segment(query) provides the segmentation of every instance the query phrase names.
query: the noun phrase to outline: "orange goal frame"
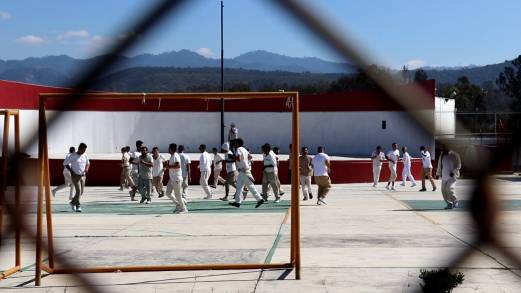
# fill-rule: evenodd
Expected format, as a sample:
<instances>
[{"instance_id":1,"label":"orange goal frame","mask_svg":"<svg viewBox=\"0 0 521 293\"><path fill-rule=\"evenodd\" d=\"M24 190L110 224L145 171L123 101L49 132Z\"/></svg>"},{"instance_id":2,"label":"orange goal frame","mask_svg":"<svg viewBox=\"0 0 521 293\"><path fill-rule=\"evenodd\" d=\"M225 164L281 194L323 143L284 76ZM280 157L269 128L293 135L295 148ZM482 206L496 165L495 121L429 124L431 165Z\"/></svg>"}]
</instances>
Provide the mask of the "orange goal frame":
<instances>
[{"instance_id":1,"label":"orange goal frame","mask_svg":"<svg viewBox=\"0 0 521 293\"><path fill-rule=\"evenodd\" d=\"M298 172L292 172L291 183L292 187L290 212L291 216L291 234L290 257L287 263L263 263L241 264L237 263L221 264L210 264L147 266L122 266L61 268L56 266L53 246L52 215L49 165L47 138L46 101L53 99L61 99L74 98L81 101L98 100L142 100L143 98L157 100L172 100L181 99L208 100L271 99L289 99L292 112L292 133L291 166L294 171L299 169L300 118L299 107L299 92L234 92L224 93L219 93L89 93L83 93L78 95L63 93L40 93L39 108L38 160L39 172L37 211L35 277L35 285L40 286L42 270L52 274L98 273L117 272L170 271L197 270L231 270L254 269L295 269L296 279L300 279L301 258L300 253L300 225L299 186ZM42 262L43 199L45 197L48 243L48 265Z\"/></svg>"},{"instance_id":2,"label":"orange goal frame","mask_svg":"<svg viewBox=\"0 0 521 293\"><path fill-rule=\"evenodd\" d=\"M3 221L3 217L5 210L5 197L8 184L6 175L8 166L10 121L11 115L14 119L14 157L17 158L20 153L20 129L19 110L8 110L0 110L0 116L4 116L2 150L2 162L1 169L2 178L0 178L0 242L2 241L3 231L2 233ZM20 207L20 183L19 172L15 178L14 203L15 215L11 218L16 220L14 224L15 240L15 266L0 273L0 280L5 278L21 270L21 246Z\"/></svg>"}]
</instances>

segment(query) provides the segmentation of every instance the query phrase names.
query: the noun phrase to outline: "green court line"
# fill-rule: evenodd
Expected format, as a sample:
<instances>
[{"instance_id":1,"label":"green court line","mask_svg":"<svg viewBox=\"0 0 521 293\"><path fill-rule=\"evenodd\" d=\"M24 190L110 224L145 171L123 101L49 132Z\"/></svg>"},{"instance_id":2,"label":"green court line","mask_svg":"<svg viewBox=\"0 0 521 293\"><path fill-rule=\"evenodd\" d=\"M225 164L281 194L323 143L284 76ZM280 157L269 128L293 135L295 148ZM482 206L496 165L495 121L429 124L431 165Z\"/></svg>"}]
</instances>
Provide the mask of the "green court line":
<instances>
[{"instance_id":1,"label":"green court line","mask_svg":"<svg viewBox=\"0 0 521 293\"><path fill-rule=\"evenodd\" d=\"M281 223L277 234L272 246L269 251L265 259L264 263L267 264L271 263L273 255L274 255L275 251L277 248L279 243L282 236L281 232L283 227L286 226L286 223Z\"/></svg>"},{"instance_id":2,"label":"green court line","mask_svg":"<svg viewBox=\"0 0 521 293\"><path fill-rule=\"evenodd\" d=\"M82 203L82 213L91 214L109 214L132 215L172 214L175 207L174 204L165 200L157 200L149 204L139 204L139 202L124 202L120 203L108 202L86 202ZM228 205L228 201L212 200L207 201L189 201L187 206L190 213L285 213L290 206L290 201L286 200L276 203L270 201L255 209L256 201L244 201L239 208ZM73 213L69 204L53 204L53 213L57 214L64 213Z\"/></svg>"},{"instance_id":3,"label":"green court line","mask_svg":"<svg viewBox=\"0 0 521 293\"><path fill-rule=\"evenodd\" d=\"M443 210L446 205L445 201L441 200L402 200L402 202L406 203L411 209L415 210L426 211L430 211ZM521 200L500 200L500 210L505 211L516 211L521 210ZM465 211L469 210L470 202L469 200L459 200L459 208L450 211Z\"/></svg>"}]
</instances>

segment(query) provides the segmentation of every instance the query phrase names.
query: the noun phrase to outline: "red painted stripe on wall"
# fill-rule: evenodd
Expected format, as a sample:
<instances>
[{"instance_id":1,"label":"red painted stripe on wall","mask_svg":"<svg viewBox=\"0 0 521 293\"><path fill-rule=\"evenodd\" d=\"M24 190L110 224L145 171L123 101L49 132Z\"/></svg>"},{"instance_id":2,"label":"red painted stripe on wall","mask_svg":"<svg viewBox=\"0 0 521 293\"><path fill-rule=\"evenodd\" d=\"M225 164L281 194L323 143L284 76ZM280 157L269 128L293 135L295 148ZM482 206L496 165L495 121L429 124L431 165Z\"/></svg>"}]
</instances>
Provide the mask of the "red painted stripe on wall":
<instances>
[{"instance_id":1,"label":"red painted stripe on wall","mask_svg":"<svg viewBox=\"0 0 521 293\"><path fill-rule=\"evenodd\" d=\"M358 91L305 95L301 95L301 112L334 112L357 111L403 111L402 107L396 103L383 91L375 90L368 90L364 91ZM61 109L56 102L49 101L46 109L53 110L113 111L181 111L204 112L220 112L220 101L216 100L156 100L145 100L144 104L141 100L124 101L108 100L100 101L78 102L66 109ZM0 81L0 108L25 109L38 109L39 93L66 93L72 91L68 89L43 86L6 81ZM230 112L290 112L286 104L286 100L258 99L230 100L225 102L225 111ZM430 80L419 84L433 100L424 105L423 109L434 109L434 94L435 80ZM412 85L403 85L407 87Z\"/></svg>"},{"instance_id":2,"label":"red painted stripe on wall","mask_svg":"<svg viewBox=\"0 0 521 293\"><path fill-rule=\"evenodd\" d=\"M357 183L372 182L372 162L368 160L361 160L357 161L331 161L332 172L331 177L333 183ZM119 160L91 160L91 166L86 183L91 186L119 186L119 181L121 169ZM54 159L50 160L51 185L59 185L63 183L63 160ZM279 171L279 178L282 184L289 184L288 173L288 161L281 161ZM422 168L420 159L412 159L412 171L413 175L417 181L421 180L421 176ZM262 166L260 162L254 162L252 172L257 184L261 184L262 176ZM199 181L198 161L192 161L191 166L191 182L197 185ZM389 178L390 172L386 162L383 164L380 179L381 182L385 182ZM401 179L401 173L404 165L400 162L398 164L398 177L397 181ZM164 185L168 180L168 174L164 175ZM221 176L225 175L224 169ZM210 180L212 183L213 173Z\"/></svg>"}]
</instances>

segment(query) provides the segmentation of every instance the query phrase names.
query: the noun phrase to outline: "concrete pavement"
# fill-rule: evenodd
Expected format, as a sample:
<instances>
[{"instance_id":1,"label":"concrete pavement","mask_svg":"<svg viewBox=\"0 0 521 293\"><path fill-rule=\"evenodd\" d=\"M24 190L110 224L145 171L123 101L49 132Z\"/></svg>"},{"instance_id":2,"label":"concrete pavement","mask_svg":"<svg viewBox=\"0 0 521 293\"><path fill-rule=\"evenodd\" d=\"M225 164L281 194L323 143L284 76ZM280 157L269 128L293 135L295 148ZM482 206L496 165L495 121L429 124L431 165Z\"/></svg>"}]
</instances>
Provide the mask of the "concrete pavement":
<instances>
[{"instance_id":1,"label":"concrete pavement","mask_svg":"<svg viewBox=\"0 0 521 293\"><path fill-rule=\"evenodd\" d=\"M377 189L368 184L334 184L326 206L317 206L315 201L302 202L302 280L296 282L292 271L276 270L162 272L86 274L101 292L378 292L414 292L419 289L419 269L444 267L457 255L468 249L473 250L472 257L460 265L459 270L465 274L465 282L453 292L521 292L521 270L492 247L472 247L471 244L477 233L466 209L445 210L440 192L418 192L419 188L397 187L397 191L387 191L382 183ZM196 263L218 263L287 262L289 258L289 223L283 223L288 202L282 202L280 208L271 202L262 211L251 208L239 211L218 201L202 201L203 193L199 186L190 186L192 201L188 207L205 211L179 215L170 214L168 200L153 198L152 205L147 206L128 201L128 194L114 188L88 187L83 202L84 213L76 214L66 209L68 192L58 193L54 203L54 229L56 252L70 260L85 266L124 265L150 265ZM499 230L506 242L509 250L521 255L521 182L515 176L504 176L495 181L502 206ZM33 248L24 240L24 265L26 270L0 282L1 292L88 292L73 275L51 275L43 277L41 289L33 286L34 264ZM0 269L7 268L12 261L12 241L7 240L0 253ZM463 202L467 199L472 181L460 180L457 190ZM289 186L284 189L289 193ZM217 191L222 194L222 187Z\"/></svg>"}]
</instances>

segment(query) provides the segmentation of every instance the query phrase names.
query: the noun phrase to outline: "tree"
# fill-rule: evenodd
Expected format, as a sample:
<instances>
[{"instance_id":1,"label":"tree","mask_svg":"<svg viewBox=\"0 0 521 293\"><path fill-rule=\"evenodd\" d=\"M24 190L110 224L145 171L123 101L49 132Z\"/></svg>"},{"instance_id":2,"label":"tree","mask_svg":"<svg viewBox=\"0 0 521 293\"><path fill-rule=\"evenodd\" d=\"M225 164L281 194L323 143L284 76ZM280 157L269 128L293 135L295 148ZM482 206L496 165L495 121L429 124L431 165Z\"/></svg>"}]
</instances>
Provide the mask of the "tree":
<instances>
[{"instance_id":1,"label":"tree","mask_svg":"<svg viewBox=\"0 0 521 293\"><path fill-rule=\"evenodd\" d=\"M504 68L504 70L499 76L496 80L496 84L499 86L502 91L513 99L512 104L512 110L517 111L521 111L521 54L517 58L512 61L513 67L509 66Z\"/></svg>"},{"instance_id":2,"label":"tree","mask_svg":"<svg viewBox=\"0 0 521 293\"><path fill-rule=\"evenodd\" d=\"M354 90L358 90L377 89L380 87L363 71L359 69L356 74L345 75L336 80L331 83L329 92L336 92ZM366 69L369 71L373 71L377 73L389 73L384 69L379 67L373 64Z\"/></svg>"},{"instance_id":3,"label":"tree","mask_svg":"<svg viewBox=\"0 0 521 293\"><path fill-rule=\"evenodd\" d=\"M486 109L485 98L485 93L482 88L478 86L471 83L467 76L461 76L454 85L447 87L445 91L445 97L449 98L454 97L456 106L458 112L472 112L483 111Z\"/></svg>"},{"instance_id":4,"label":"tree","mask_svg":"<svg viewBox=\"0 0 521 293\"><path fill-rule=\"evenodd\" d=\"M417 69L414 74L414 80L415 82L419 82L424 81L428 79L428 76L426 72L422 69Z\"/></svg>"}]
</instances>

